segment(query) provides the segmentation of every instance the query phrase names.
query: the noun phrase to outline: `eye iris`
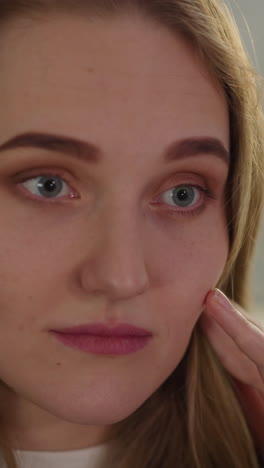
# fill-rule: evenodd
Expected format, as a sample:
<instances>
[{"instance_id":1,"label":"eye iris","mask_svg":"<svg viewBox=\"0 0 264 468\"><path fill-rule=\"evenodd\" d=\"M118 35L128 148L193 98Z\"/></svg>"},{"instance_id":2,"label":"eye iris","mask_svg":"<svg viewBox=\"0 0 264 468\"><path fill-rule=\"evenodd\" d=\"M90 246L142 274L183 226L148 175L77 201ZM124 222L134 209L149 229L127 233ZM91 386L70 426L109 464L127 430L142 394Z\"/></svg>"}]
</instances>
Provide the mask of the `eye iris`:
<instances>
[{"instance_id":1,"label":"eye iris","mask_svg":"<svg viewBox=\"0 0 264 468\"><path fill-rule=\"evenodd\" d=\"M179 204L179 201L181 205L179 206L187 206L191 203L189 199L189 197L194 197L194 191L192 187L188 187L182 188L176 188L173 193L172 196L174 203Z\"/></svg>"},{"instance_id":2,"label":"eye iris","mask_svg":"<svg viewBox=\"0 0 264 468\"><path fill-rule=\"evenodd\" d=\"M62 183L59 178L54 177L50 177L44 176L45 177L41 177L40 182L38 182L38 189L40 189L42 195L46 195L47 197L51 197L58 194L61 191L62 187ZM56 180L57 181L59 181L58 186L59 184L58 188L56 188L57 184ZM43 190L44 188L44 192L43 194ZM45 190L47 190L46 194Z\"/></svg>"}]
</instances>

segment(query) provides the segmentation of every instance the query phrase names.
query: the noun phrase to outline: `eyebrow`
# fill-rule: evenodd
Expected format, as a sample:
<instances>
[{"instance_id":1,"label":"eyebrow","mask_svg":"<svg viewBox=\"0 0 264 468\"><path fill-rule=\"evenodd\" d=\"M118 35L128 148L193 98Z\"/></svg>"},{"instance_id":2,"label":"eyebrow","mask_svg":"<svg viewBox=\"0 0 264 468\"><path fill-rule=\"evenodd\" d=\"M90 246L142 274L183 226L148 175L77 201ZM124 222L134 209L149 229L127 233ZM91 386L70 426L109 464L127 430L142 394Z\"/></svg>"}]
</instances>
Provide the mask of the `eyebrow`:
<instances>
[{"instance_id":1,"label":"eyebrow","mask_svg":"<svg viewBox=\"0 0 264 468\"><path fill-rule=\"evenodd\" d=\"M102 152L95 144L66 136L49 133L36 132L32 131L17 135L0 145L0 152L20 148L38 148L53 152L59 152L92 164L99 163L102 159ZM224 161L228 166L230 162L230 153L225 147L223 143L218 138L208 137L191 137L172 142L166 147L164 159L167 162L178 160L204 154L209 154Z\"/></svg>"}]
</instances>

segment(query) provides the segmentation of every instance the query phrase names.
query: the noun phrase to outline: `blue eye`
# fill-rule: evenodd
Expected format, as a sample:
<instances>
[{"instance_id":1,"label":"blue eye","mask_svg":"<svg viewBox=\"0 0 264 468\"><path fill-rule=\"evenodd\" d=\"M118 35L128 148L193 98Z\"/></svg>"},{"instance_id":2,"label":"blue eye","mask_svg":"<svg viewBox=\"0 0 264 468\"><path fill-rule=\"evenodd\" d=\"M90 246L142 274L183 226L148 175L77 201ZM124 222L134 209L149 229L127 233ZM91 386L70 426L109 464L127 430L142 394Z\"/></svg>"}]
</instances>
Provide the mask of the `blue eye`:
<instances>
[{"instance_id":1,"label":"blue eye","mask_svg":"<svg viewBox=\"0 0 264 468\"><path fill-rule=\"evenodd\" d=\"M67 186L71 188L68 181L60 175L46 174L26 178L24 178L19 185L23 186L33 195L35 195L44 200L56 200L75 192L71 191ZM73 195L70 195L70 199L74 197Z\"/></svg>"},{"instance_id":2,"label":"blue eye","mask_svg":"<svg viewBox=\"0 0 264 468\"><path fill-rule=\"evenodd\" d=\"M52 198L57 196L62 190L64 182L61 181L63 180L59 177L42 176L40 177L30 179L33 181L39 179L39 181L36 185L37 190L38 190L40 195L42 196L46 196L48 198ZM32 186L32 181L31 184Z\"/></svg>"},{"instance_id":3,"label":"blue eye","mask_svg":"<svg viewBox=\"0 0 264 468\"><path fill-rule=\"evenodd\" d=\"M172 188L164 192L159 198L162 203L156 201L155 205L163 205L164 203L168 206L173 208L171 209L162 208L162 210L165 214L165 216L173 217L182 215L187 216L192 216L197 215L203 211L207 206L209 199L217 200L217 199L211 191L207 188L198 185L188 184L183 184ZM180 210L180 208L185 208L184 210Z\"/></svg>"},{"instance_id":4,"label":"blue eye","mask_svg":"<svg viewBox=\"0 0 264 468\"><path fill-rule=\"evenodd\" d=\"M165 192L165 194L169 192L169 196L163 198L167 198L168 199L164 201L172 202L180 207L183 207L190 206L190 204L195 203L199 197L199 193L197 196L198 189L193 186L187 185L182 185L171 189ZM200 190L203 190L201 186Z\"/></svg>"}]
</instances>

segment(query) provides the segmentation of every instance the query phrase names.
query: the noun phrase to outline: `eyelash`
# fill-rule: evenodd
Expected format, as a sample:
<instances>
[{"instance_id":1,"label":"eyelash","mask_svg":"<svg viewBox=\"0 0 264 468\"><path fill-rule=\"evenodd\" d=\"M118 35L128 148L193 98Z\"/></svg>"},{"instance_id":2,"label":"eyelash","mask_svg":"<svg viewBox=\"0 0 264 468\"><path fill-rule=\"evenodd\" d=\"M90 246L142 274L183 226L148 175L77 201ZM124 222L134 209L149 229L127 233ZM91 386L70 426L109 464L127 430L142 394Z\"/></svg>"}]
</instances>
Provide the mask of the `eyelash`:
<instances>
[{"instance_id":1,"label":"eyelash","mask_svg":"<svg viewBox=\"0 0 264 468\"><path fill-rule=\"evenodd\" d=\"M194 184L183 183L172 187L164 191L161 195L171 190L171 191L179 187L184 186L195 188L202 194L202 198L206 201L195 209L181 211L174 209L164 209L161 211L165 211L165 215L171 217L180 216L178 215L187 216L194 216L200 214L206 207L210 199L216 200L217 199L209 188L207 188ZM54 169L49 172L45 169L43 173L41 168L37 173L31 175L31 177L24 177L23 179L16 182L16 185L20 185L28 181L42 177L55 177L61 179L69 185L71 189L74 194L74 198L79 198L76 191L72 189L70 179L66 173L62 171L54 171ZM47 201L43 202L35 199L32 200L42 203L49 204L55 203L55 201ZM153 204L157 206L161 204L158 200ZM26 196L26 198L33 199L30 197Z\"/></svg>"}]
</instances>

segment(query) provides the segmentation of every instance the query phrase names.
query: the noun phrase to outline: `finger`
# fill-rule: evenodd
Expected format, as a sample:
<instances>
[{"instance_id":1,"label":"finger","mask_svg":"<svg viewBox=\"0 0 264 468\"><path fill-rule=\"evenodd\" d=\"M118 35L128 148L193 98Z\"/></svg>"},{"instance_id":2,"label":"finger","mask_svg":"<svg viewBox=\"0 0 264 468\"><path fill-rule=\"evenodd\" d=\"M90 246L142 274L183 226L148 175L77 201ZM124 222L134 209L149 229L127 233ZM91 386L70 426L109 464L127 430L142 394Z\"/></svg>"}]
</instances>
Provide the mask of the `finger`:
<instances>
[{"instance_id":1,"label":"finger","mask_svg":"<svg viewBox=\"0 0 264 468\"><path fill-rule=\"evenodd\" d=\"M262 390L264 395L264 388L263 381L260 375L258 368L251 359L248 358L246 354L241 351L234 341L216 321L212 317L207 314L202 314L199 320L202 328L205 334L224 367L228 370L230 374L238 380L259 390Z\"/></svg>"},{"instance_id":2,"label":"finger","mask_svg":"<svg viewBox=\"0 0 264 468\"><path fill-rule=\"evenodd\" d=\"M263 323L260 322L251 315L246 312L241 306L234 301L230 300L231 303L235 309L236 309L246 318L252 323L259 328L264 332L264 327Z\"/></svg>"},{"instance_id":3,"label":"finger","mask_svg":"<svg viewBox=\"0 0 264 468\"><path fill-rule=\"evenodd\" d=\"M253 361L259 370L264 384L264 332L260 324L256 325L256 321L250 321L236 308L230 302L223 293L218 290L214 290L213 293L207 296L205 313L211 314L217 322L234 341L241 351L246 354L249 359Z\"/></svg>"}]
</instances>

